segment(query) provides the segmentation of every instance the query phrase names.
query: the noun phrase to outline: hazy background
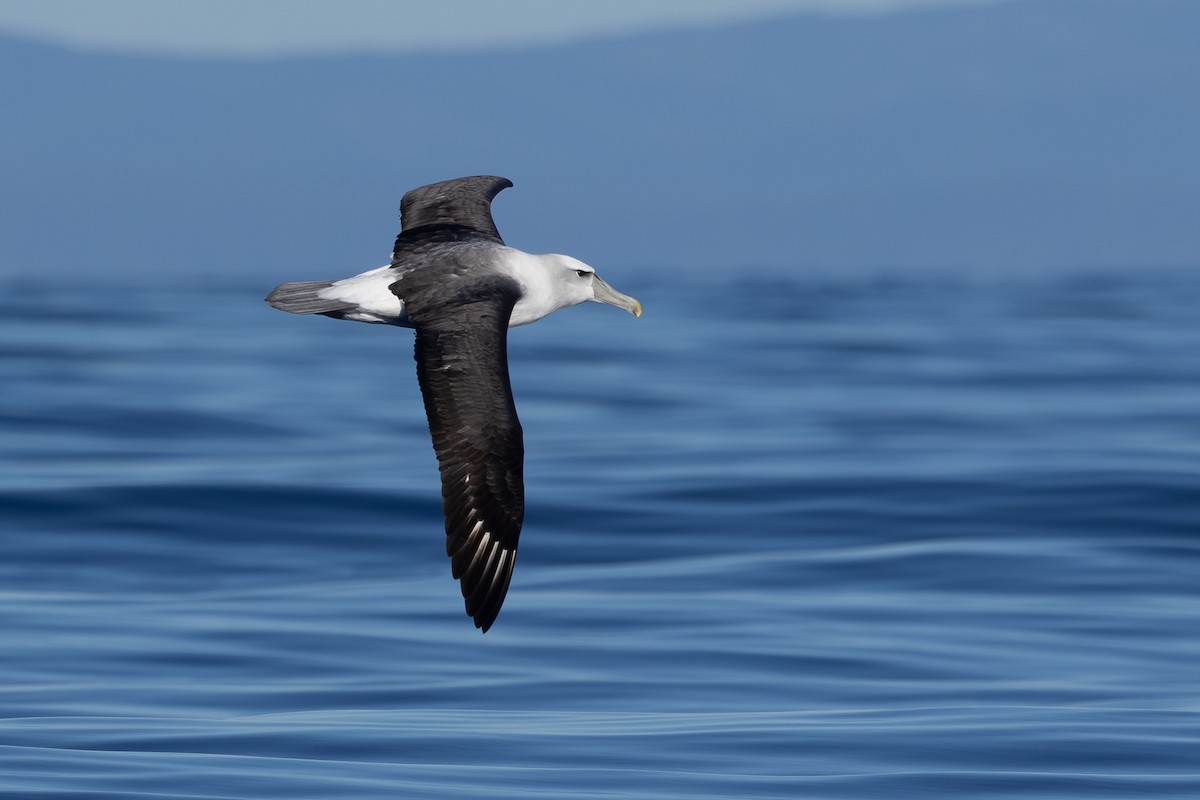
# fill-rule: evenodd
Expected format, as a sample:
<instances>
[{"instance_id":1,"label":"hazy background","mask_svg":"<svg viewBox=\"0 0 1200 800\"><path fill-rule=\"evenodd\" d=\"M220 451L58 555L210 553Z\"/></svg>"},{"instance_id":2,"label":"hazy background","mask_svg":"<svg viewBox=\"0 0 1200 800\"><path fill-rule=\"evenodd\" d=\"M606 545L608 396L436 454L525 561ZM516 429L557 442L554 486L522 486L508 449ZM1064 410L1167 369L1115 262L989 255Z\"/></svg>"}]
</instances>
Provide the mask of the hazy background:
<instances>
[{"instance_id":1,"label":"hazy background","mask_svg":"<svg viewBox=\"0 0 1200 800\"><path fill-rule=\"evenodd\" d=\"M1016 0L992 3L113 2L0 3L0 797L19 799L424 800L636 797L657 800L931 798L1093 800L1200 798L1200 323L1200 4L1191 0ZM589 303L510 334L511 383L525 434L526 522L511 589L496 625L482 637L467 619L447 562L438 477L406 330L279 314L261 301L277 280L340 277L387 261L402 192L423 182L494 172L516 181L494 204L499 227L511 245L582 256L647 309L641 318Z\"/></svg>"},{"instance_id":2,"label":"hazy background","mask_svg":"<svg viewBox=\"0 0 1200 800\"><path fill-rule=\"evenodd\" d=\"M352 3L107 3L99 15L89 3L0 3L0 78L7 122L0 128L0 276L49 275L80 259L105 281L218 279L268 283L282 278L333 276L386 262L400 194L414 185L466 174L502 174L517 183L495 206L508 242L533 251L567 251L612 271L615 265L664 274L687 270L831 271L937 267L966 272L1195 265L1200 258L1200 91L1200 6L1189 0L1016 0L996 3L764 2L742 4Z\"/></svg>"},{"instance_id":3,"label":"hazy background","mask_svg":"<svg viewBox=\"0 0 1200 800\"><path fill-rule=\"evenodd\" d=\"M208 0L201 2L142 0L107 0L100 15L90 0L48 0L38 3L4 0L0 4L0 24L12 31L73 43L90 49L135 50L168 54L194 53L258 57L270 54L378 50L391 52L569 41L609 33L696 26L805 11L832 14L868 14L932 6L966 6L998 0L664 0L651 3L617 0L599 4L550 0L514 0L503 5L480 0L452 0L435 4L398 0L347 0L335 4L327 0Z\"/></svg>"}]
</instances>

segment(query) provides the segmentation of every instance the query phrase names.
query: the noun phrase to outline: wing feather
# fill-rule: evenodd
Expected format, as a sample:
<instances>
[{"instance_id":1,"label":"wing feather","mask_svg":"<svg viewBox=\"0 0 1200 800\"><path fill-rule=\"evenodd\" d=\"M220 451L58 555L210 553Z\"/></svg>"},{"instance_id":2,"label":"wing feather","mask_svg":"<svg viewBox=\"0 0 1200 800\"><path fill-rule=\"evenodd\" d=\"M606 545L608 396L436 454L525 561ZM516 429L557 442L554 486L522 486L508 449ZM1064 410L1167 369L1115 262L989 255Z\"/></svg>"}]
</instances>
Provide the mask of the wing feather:
<instances>
[{"instance_id":1,"label":"wing feather","mask_svg":"<svg viewBox=\"0 0 1200 800\"><path fill-rule=\"evenodd\" d=\"M474 176L444 181L412 189L403 196L401 203L401 224L404 231L431 225L449 225L469 228L484 236L502 244L501 238L492 218L490 208L491 202L500 191L513 185L510 180L497 176Z\"/></svg>"},{"instance_id":2,"label":"wing feather","mask_svg":"<svg viewBox=\"0 0 1200 800\"><path fill-rule=\"evenodd\" d=\"M395 290L403 296L416 329L415 348L418 375L441 476L448 556L452 558L452 574L459 580L467 612L485 633L497 617L510 581L523 517L523 438L510 387L506 351L507 323L521 291L513 279L493 274L460 279L460 286L423 286L414 278L408 294L402 278Z\"/></svg>"}]
</instances>

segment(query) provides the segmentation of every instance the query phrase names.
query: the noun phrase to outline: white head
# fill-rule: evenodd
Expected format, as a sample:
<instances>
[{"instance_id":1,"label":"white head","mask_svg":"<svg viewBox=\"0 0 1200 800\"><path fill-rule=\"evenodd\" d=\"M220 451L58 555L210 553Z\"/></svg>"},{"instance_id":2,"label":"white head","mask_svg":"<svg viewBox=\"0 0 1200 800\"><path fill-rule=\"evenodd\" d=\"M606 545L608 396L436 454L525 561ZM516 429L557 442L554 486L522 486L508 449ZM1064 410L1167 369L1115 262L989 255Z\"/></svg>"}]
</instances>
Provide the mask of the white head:
<instances>
[{"instance_id":1,"label":"white head","mask_svg":"<svg viewBox=\"0 0 1200 800\"><path fill-rule=\"evenodd\" d=\"M569 298L561 307L578 304L587 301L593 301L607 304L622 308L637 316L641 315L642 308L640 302L633 298L616 291L595 273L595 269L583 262L570 256L551 254L543 257L557 274L556 278L561 288L560 292L565 299Z\"/></svg>"},{"instance_id":2,"label":"white head","mask_svg":"<svg viewBox=\"0 0 1200 800\"><path fill-rule=\"evenodd\" d=\"M535 321L557 309L573 306L586 301L600 302L622 308L637 316L641 316L642 306L636 299L616 291L597 275L592 267L573 257L557 254L530 256L531 261L523 262L515 272L524 287L524 295L515 308L510 325L515 326Z\"/></svg>"}]
</instances>

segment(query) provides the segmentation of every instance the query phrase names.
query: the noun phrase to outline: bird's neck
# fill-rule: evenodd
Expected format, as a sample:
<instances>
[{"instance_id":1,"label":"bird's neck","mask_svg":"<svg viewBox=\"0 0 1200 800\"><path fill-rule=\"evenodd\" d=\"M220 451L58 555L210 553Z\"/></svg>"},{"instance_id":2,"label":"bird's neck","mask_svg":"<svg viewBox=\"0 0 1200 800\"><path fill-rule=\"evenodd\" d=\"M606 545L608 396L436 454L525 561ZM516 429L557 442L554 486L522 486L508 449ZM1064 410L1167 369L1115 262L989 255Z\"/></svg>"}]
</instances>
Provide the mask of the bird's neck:
<instances>
[{"instance_id":1,"label":"bird's neck","mask_svg":"<svg viewBox=\"0 0 1200 800\"><path fill-rule=\"evenodd\" d=\"M514 307L510 320L509 327L516 327L532 323L567 305L573 305L573 302L563 302L563 298L555 292L556 282L552 280L549 260L555 257L532 254L511 248L506 248L505 269L520 283L522 295Z\"/></svg>"}]
</instances>

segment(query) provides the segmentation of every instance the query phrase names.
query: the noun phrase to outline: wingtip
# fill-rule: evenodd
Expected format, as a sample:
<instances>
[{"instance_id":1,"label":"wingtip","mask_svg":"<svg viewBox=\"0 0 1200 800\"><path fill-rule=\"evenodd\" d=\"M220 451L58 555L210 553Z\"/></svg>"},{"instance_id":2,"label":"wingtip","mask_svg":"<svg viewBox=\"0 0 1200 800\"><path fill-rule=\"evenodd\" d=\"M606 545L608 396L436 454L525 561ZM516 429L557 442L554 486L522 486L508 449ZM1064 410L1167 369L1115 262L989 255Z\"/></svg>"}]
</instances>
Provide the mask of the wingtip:
<instances>
[{"instance_id":1,"label":"wingtip","mask_svg":"<svg viewBox=\"0 0 1200 800\"><path fill-rule=\"evenodd\" d=\"M472 616L475 627L479 629L482 634L486 634L495 622L499 612L498 608L482 610Z\"/></svg>"},{"instance_id":2,"label":"wingtip","mask_svg":"<svg viewBox=\"0 0 1200 800\"><path fill-rule=\"evenodd\" d=\"M487 633L498 617L504 601L504 594L499 596L489 595L482 604L473 610L468 606L468 613L471 617L476 627L480 629L481 633ZM467 605L471 605L470 599Z\"/></svg>"}]
</instances>

